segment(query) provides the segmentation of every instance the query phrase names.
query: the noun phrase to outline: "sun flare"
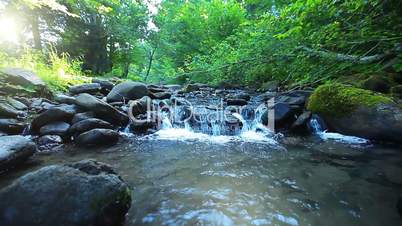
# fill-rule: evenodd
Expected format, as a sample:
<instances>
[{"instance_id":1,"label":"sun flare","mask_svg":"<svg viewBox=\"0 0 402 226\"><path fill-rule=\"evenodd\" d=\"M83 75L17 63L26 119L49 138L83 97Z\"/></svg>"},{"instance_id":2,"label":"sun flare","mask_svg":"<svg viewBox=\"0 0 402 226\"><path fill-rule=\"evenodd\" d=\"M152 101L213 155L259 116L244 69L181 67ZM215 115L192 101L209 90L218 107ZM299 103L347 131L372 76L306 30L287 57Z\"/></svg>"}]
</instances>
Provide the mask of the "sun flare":
<instances>
[{"instance_id":1,"label":"sun flare","mask_svg":"<svg viewBox=\"0 0 402 226\"><path fill-rule=\"evenodd\" d=\"M14 20L10 18L1 18L0 21L0 42L8 42L16 44L18 44L17 26Z\"/></svg>"}]
</instances>

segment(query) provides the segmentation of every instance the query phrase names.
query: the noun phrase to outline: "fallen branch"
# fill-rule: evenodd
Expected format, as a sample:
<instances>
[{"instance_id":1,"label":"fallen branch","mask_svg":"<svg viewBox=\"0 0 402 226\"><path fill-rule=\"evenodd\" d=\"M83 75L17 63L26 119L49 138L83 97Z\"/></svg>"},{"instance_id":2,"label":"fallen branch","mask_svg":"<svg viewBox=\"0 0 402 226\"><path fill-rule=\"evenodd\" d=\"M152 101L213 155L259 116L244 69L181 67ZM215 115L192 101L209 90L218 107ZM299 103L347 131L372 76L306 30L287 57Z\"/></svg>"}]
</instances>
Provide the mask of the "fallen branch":
<instances>
[{"instance_id":1,"label":"fallen branch","mask_svg":"<svg viewBox=\"0 0 402 226\"><path fill-rule=\"evenodd\" d=\"M336 61L343 61L350 62L358 64L368 64L377 62L382 60L388 57L397 55L398 52L402 52L401 48L399 44L398 46L391 50L381 54L377 54L369 56L359 56L332 52L325 50L316 50L305 46L301 46L297 48L300 49L306 52L311 55L324 58L331 59L332 59Z\"/></svg>"}]
</instances>

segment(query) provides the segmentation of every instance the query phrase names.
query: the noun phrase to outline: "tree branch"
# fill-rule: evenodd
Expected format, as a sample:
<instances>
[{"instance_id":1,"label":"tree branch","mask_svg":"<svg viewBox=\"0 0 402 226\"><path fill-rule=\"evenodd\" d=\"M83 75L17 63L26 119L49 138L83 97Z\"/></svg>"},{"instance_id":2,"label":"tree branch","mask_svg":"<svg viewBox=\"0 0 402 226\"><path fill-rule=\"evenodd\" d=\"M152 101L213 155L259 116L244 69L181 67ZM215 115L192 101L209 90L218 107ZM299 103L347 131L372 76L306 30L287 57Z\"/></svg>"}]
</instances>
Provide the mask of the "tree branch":
<instances>
[{"instance_id":1,"label":"tree branch","mask_svg":"<svg viewBox=\"0 0 402 226\"><path fill-rule=\"evenodd\" d=\"M337 61L341 61L352 62L358 64L368 64L380 61L385 58L390 56L394 56L399 52L401 52L401 49L400 44L393 49L384 53L381 54L377 54L369 56L359 56L332 52L325 50L316 50L305 46L301 46L296 49L298 49L302 50L313 56L315 56L330 59Z\"/></svg>"}]
</instances>

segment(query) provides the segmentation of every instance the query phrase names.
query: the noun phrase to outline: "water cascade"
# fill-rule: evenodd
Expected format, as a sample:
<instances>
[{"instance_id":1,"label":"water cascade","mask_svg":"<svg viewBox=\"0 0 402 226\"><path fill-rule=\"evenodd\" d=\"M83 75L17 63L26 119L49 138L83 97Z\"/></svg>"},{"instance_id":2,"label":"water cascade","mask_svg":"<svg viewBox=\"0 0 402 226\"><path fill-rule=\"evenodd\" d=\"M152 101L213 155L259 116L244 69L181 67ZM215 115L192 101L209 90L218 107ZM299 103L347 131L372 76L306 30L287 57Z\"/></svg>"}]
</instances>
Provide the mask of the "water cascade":
<instances>
[{"instance_id":1,"label":"water cascade","mask_svg":"<svg viewBox=\"0 0 402 226\"><path fill-rule=\"evenodd\" d=\"M362 138L354 136L350 136L344 135L337 133L332 132L328 132L324 129L325 127L321 118L320 118L316 115L314 115L311 119L309 123L311 129L313 133L320 137L323 140L331 140L347 144L355 144L360 145L369 144L370 142L369 140Z\"/></svg>"}]
</instances>

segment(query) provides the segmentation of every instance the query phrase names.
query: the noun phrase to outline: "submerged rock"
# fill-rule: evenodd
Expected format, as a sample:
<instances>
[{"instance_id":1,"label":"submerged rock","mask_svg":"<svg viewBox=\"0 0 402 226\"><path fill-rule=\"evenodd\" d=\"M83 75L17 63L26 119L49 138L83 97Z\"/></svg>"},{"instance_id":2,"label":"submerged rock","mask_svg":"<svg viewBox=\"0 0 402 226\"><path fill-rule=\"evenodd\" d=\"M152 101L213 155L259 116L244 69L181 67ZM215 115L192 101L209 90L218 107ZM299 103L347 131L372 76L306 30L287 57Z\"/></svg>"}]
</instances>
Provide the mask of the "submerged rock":
<instances>
[{"instance_id":1,"label":"submerged rock","mask_svg":"<svg viewBox=\"0 0 402 226\"><path fill-rule=\"evenodd\" d=\"M62 165L53 165L45 167L21 177L12 184L0 191L0 225L59 226L81 225L106 226L118 226L124 224L125 216L131 204L131 193L128 186L113 170L110 166L93 160L85 160L77 163Z\"/></svg>"},{"instance_id":2,"label":"submerged rock","mask_svg":"<svg viewBox=\"0 0 402 226\"><path fill-rule=\"evenodd\" d=\"M130 82L124 82L117 85L113 88L107 96L107 102L118 102L122 101L127 102L130 100L136 100L148 95L148 90L146 85L142 83L128 81Z\"/></svg>"},{"instance_id":3,"label":"submerged rock","mask_svg":"<svg viewBox=\"0 0 402 226\"><path fill-rule=\"evenodd\" d=\"M35 153L36 149L36 145L29 139L19 135L13 136L0 136L0 171L6 170L15 166L27 160L31 156ZM1 222L0 222L0 225L4 225ZM1 203L4 201L0 202Z\"/></svg>"},{"instance_id":4,"label":"submerged rock","mask_svg":"<svg viewBox=\"0 0 402 226\"><path fill-rule=\"evenodd\" d=\"M118 142L119 137L119 133L113 130L109 129L93 129L79 135L76 140L76 143L81 146L96 146L109 145L113 145Z\"/></svg>"},{"instance_id":5,"label":"submerged rock","mask_svg":"<svg viewBox=\"0 0 402 226\"><path fill-rule=\"evenodd\" d=\"M330 84L321 86L317 89L311 97L308 104L308 109L315 113L318 113L324 120L330 129L343 134L350 135L381 141L388 141L402 143L402 110L392 102L390 98L381 95L377 95L369 91L356 88L348 87L338 84Z\"/></svg>"}]
</instances>

